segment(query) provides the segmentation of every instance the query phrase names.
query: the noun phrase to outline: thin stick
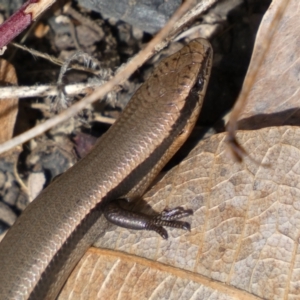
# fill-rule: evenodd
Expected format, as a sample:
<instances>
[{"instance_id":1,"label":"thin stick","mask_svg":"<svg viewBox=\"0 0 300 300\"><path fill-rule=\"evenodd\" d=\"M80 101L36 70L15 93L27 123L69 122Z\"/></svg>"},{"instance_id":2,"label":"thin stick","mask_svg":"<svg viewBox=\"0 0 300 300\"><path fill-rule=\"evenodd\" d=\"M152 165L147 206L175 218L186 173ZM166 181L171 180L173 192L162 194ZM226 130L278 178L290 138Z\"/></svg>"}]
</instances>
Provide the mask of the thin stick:
<instances>
[{"instance_id":1,"label":"thin stick","mask_svg":"<svg viewBox=\"0 0 300 300\"><path fill-rule=\"evenodd\" d=\"M0 99L17 98L39 97L52 96L57 96L59 93L57 85L41 85L37 86L19 86L1 87ZM98 82L88 83L82 83L72 84L64 86L64 93L69 96L74 95L83 94L87 93L87 89L96 89L100 84L104 82L99 80Z\"/></svg>"},{"instance_id":2,"label":"thin stick","mask_svg":"<svg viewBox=\"0 0 300 300\"><path fill-rule=\"evenodd\" d=\"M36 0L30 0L22 5L22 7L3 23L0 26L0 50L5 46L11 41L19 34L27 28L31 23L37 19L40 14L44 12L47 8L53 4L57 0L39 0L37 3Z\"/></svg>"},{"instance_id":3,"label":"thin stick","mask_svg":"<svg viewBox=\"0 0 300 300\"><path fill-rule=\"evenodd\" d=\"M52 63L61 66L63 66L65 62L57 58L46 53L43 53L38 51L34 49L29 48L24 45L23 45L16 43L10 43L10 45L14 45L13 46L28 52L34 56L40 57L51 62ZM96 70L82 66L78 64L71 64L71 68L76 70L88 72L94 74L99 74L99 70Z\"/></svg>"}]
</instances>

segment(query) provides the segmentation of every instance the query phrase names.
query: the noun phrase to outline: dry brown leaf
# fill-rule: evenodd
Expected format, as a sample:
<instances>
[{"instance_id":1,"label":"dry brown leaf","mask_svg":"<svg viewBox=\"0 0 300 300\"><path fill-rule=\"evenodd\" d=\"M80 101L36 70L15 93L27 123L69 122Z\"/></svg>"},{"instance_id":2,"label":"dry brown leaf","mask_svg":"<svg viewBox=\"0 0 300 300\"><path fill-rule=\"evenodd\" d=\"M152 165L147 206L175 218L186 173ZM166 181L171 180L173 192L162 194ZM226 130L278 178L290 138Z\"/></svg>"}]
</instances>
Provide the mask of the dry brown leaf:
<instances>
[{"instance_id":1,"label":"dry brown leaf","mask_svg":"<svg viewBox=\"0 0 300 300\"><path fill-rule=\"evenodd\" d=\"M300 94L299 88L300 76L300 19L299 15L300 7L300 2L297 0L290 0L274 36L270 46L270 50L259 70L258 76L248 98L247 103L240 118L239 129L256 129L268 126L291 125L300 125L300 120L299 104ZM283 0L274 0L268 11L265 15L260 26L255 44L254 51L251 62L255 61L260 54L261 46L265 42L264 38L269 25L273 18L276 11L276 7ZM253 64L250 64L249 70L250 70Z\"/></svg>"},{"instance_id":2,"label":"dry brown leaf","mask_svg":"<svg viewBox=\"0 0 300 300\"><path fill-rule=\"evenodd\" d=\"M253 299L252 294L267 299L296 299L300 292L299 254L300 216L300 139L300 131L298 127L287 126L266 128L256 131L240 131L237 138L250 153L255 153L255 158L258 162L271 164L271 167L263 167L246 158L242 164L235 162L228 158L226 134L219 134L201 142L182 163L165 176L147 195L146 200L155 210L160 211L166 207L181 205L194 209L194 216L190 218L192 229L190 233L174 229L169 230L169 240L163 240L155 232L140 232L114 227L98 240L97 247L112 249L107 252L102 250L98 253L93 250L86 254L69 279L60 299L138 299L142 298L167 299L189 298L206 299L213 295L218 299ZM122 254L113 251L121 251L129 254ZM228 290L224 290L224 284L228 285Z\"/></svg>"},{"instance_id":3,"label":"dry brown leaf","mask_svg":"<svg viewBox=\"0 0 300 300\"><path fill-rule=\"evenodd\" d=\"M68 284L73 284L74 288L68 296L66 294L66 288L59 299L149 299L153 298L158 299L177 299L184 298L207 299L214 297L221 299L259 299L249 294L203 276L194 273L169 266L136 256L132 256L121 252L92 248L84 255L84 268L79 266L80 270L90 275L82 282L78 282L76 278L70 279ZM108 277L108 282L104 279Z\"/></svg>"},{"instance_id":4,"label":"dry brown leaf","mask_svg":"<svg viewBox=\"0 0 300 300\"><path fill-rule=\"evenodd\" d=\"M0 118L1 122L0 137L0 144L12 138L16 119L18 111L18 98L8 98L10 99L0 100ZM17 85L17 78L16 73L14 67L10 63L3 59L0 59L0 86L13 85Z\"/></svg>"}]
</instances>

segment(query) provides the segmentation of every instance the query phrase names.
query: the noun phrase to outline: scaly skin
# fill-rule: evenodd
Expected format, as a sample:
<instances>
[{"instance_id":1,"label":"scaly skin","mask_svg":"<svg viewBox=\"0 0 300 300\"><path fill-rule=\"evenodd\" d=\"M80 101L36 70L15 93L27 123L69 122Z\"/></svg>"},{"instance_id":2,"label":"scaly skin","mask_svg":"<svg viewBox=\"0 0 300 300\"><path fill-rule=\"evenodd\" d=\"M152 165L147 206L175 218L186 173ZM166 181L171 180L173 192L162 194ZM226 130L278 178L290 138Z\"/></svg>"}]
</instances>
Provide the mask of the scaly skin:
<instances>
[{"instance_id":1,"label":"scaly skin","mask_svg":"<svg viewBox=\"0 0 300 300\"><path fill-rule=\"evenodd\" d=\"M212 54L211 45L206 40L198 39L191 42L178 52L162 61L149 78L136 92L118 120L100 140L89 154L62 175L43 191L25 210L7 234L0 244L0 300L23 299L55 299L65 281L76 264L103 228L101 215L106 202L121 198L134 198L143 194L149 185L165 164L185 141L192 129L200 112L210 73Z\"/></svg>"}]
</instances>

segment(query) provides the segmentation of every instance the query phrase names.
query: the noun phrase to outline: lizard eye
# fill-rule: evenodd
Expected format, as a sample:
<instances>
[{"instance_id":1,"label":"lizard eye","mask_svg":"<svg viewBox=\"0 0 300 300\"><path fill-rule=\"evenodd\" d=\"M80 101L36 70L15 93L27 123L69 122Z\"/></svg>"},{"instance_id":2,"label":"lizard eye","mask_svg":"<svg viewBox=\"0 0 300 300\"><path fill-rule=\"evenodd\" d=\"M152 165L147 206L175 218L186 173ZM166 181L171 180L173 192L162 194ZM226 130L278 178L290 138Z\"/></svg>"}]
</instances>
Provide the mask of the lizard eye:
<instances>
[{"instance_id":1,"label":"lizard eye","mask_svg":"<svg viewBox=\"0 0 300 300\"><path fill-rule=\"evenodd\" d=\"M197 89L202 90L203 89L205 78L204 80L203 76L199 76L199 77L196 84L197 85Z\"/></svg>"}]
</instances>

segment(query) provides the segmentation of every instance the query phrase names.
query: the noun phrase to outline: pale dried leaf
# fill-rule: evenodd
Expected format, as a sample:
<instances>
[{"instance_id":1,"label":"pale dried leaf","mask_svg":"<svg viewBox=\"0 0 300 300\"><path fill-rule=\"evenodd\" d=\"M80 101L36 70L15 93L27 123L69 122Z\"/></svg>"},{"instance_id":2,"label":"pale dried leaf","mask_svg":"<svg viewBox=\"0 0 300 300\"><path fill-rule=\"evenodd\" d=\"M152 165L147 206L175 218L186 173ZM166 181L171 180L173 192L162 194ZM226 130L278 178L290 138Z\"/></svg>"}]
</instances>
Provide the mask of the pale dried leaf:
<instances>
[{"instance_id":1,"label":"pale dried leaf","mask_svg":"<svg viewBox=\"0 0 300 300\"><path fill-rule=\"evenodd\" d=\"M154 260L153 266L149 266L143 271L135 271L135 264L125 266L128 259L116 253L119 258L109 263L110 254L99 257L90 269L88 261L83 261L78 265L66 286L73 299L114 299L116 292L120 298L137 299L141 289L133 286L143 280L149 283L143 285L145 298L161 299L156 293L162 289L165 296L174 293L172 299L192 297L190 293L197 293L198 299L208 299L204 294L214 288L215 282L198 282L196 286L193 277L186 280L179 279L181 289L176 288L177 279L168 280L170 273L159 279L153 277L166 265L173 268L172 274L183 270L192 272L191 277L201 276L227 284L237 293L237 299L245 299L242 290L266 299L282 299L286 296L292 297L300 294L299 252L300 216L300 139L300 128L287 126L285 127L271 127L255 131L242 131L238 133L238 139L249 152L254 154L257 162L270 164L270 167L263 167L246 158L242 164L235 162L228 158L226 134L219 134L201 142L190 154L187 159L165 176L153 189L148 192L146 200L155 210L160 211L166 207L181 205L194 209L194 216L189 218L192 225L191 233L173 229L169 230L169 240L163 240L154 232L137 232L115 227L99 240L97 246L127 253L133 256L133 262L139 257ZM228 297L233 299L230 293L216 289L216 298ZM98 297L85 298L90 288L99 291ZM59 299L69 299L63 296ZM129 289L131 294L127 295ZM79 292L80 287L84 288Z\"/></svg>"},{"instance_id":2,"label":"pale dried leaf","mask_svg":"<svg viewBox=\"0 0 300 300\"><path fill-rule=\"evenodd\" d=\"M72 277L69 281L67 286L58 299L152 299L177 299L181 298L208 299L236 299L253 300L258 298L219 282L213 281L203 276L183 270L155 262L135 256L128 255L120 252L90 248L77 268L86 274L85 280L81 281L80 278ZM73 287L73 290L68 289Z\"/></svg>"},{"instance_id":3,"label":"pale dried leaf","mask_svg":"<svg viewBox=\"0 0 300 300\"><path fill-rule=\"evenodd\" d=\"M300 75L300 19L299 15L300 7L300 2L297 0L290 0L288 5L273 38L267 55L261 67L260 67L258 76L248 98L247 103L240 118L239 128L244 129L251 129L277 125L299 125L300 113L298 108L299 106L300 93L299 89ZM265 42L264 38L269 25L272 21L277 7L280 2L286 0L274 0L264 17L257 35L254 51L251 62L255 61L259 55L261 50L261 45ZM249 69L251 69L251 63Z\"/></svg>"},{"instance_id":4,"label":"pale dried leaf","mask_svg":"<svg viewBox=\"0 0 300 300\"><path fill-rule=\"evenodd\" d=\"M18 112L18 98L11 98L5 99L0 101L0 118L1 122L0 139L0 144L12 138L17 114ZM13 85L17 85L17 80L16 73L14 67L10 63L3 59L0 59L0 86Z\"/></svg>"}]
</instances>

